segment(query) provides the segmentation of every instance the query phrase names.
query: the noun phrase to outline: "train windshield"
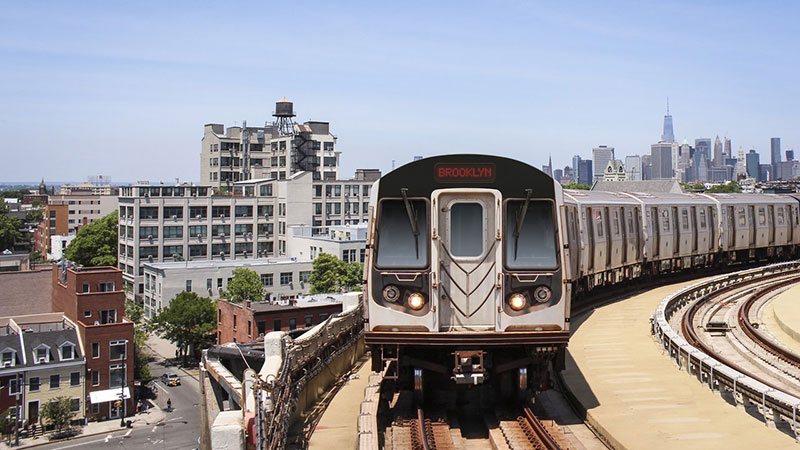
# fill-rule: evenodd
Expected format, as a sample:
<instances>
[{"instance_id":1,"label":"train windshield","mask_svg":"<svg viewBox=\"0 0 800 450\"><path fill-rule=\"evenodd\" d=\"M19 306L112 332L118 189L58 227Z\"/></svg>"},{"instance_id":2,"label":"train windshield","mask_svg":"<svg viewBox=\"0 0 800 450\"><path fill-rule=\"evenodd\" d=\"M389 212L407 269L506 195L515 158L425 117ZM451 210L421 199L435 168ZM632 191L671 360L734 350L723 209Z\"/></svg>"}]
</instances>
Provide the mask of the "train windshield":
<instances>
[{"instance_id":1,"label":"train windshield","mask_svg":"<svg viewBox=\"0 0 800 450\"><path fill-rule=\"evenodd\" d=\"M551 201L531 200L525 210L525 200L513 200L507 202L505 223L505 265L510 269L552 269L557 267L557 258L555 244L554 221Z\"/></svg>"},{"instance_id":2,"label":"train windshield","mask_svg":"<svg viewBox=\"0 0 800 450\"><path fill-rule=\"evenodd\" d=\"M423 268L427 266L428 256L428 208L426 202L422 200L408 200L408 204L411 208L411 215L403 200L385 200L381 202L377 241L377 256L376 265L380 268ZM416 229L420 235L415 235L410 216L416 216Z\"/></svg>"}]
</instances>

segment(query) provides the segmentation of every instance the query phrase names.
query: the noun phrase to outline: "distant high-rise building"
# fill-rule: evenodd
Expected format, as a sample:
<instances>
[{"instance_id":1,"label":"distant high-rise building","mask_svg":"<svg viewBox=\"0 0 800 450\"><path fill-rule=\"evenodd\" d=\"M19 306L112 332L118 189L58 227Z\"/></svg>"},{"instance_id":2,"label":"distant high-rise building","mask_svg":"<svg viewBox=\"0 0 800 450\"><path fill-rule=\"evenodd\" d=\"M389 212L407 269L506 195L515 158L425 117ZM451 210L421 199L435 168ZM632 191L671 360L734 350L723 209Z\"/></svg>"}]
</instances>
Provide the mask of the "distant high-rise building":
<instances>
[{"instance_id":1,"label":"distant high-rise building","mask_svg":"<svg viewBox=\"0 0 800 450\"><path fill-rule=\"evenodd\" d=\"M614 154L614 147L609 147L605 145L600 145L600 146L593 148L593 154L594 180L602 179L604 175L604 171L610 160L615 159Z\"/></svg>"},{"instance_id":2,"label":"distant high-rise building","mask_svg":"<svg viewBox=\"0 0 800 450\"><path fill-rule=\"evenodd\" d=\"M735 156L730 152L732 152L731 145L731 140L725 136L724 141L723 154L724 154L726 158L731 158Z\"/></svg>"},{"instance_id":3,"label":"distant high-rise building","mask_svg":"<svg viewBox=\"0 0 800 450\"><path fill-rule=\"evenodd\" d=\"M674 178L672 163L672 159L673 143L661 142L656 144L651 145L651 156L652 170L651 175L652 179L670 179Z\"/></svg>"},{"instance_id":4,"label":"distant high-rise building","mask_svg":"<svg viewBox=\"0 0 800 450\"><path fill-rule=\"evenodd\" d=\"M760 156L753 148L746 154L746 168L748 177L753 178L757 181L762 181L760 175L759 171L760 163Z\"/></svg>"},{"instance_id":5,"label":"distant high-rise building","mask_svg":"<svg viewBox=\"0 0 800 450\"><path fill-rule=\"evenodd\" d=\"M771 140L771 163L773 166L780 162L781 162L781 153L780 149L781 145L780 138L778 137L772 137Z\"/></svg>"},{"instance_id":6,"label":"distant high-rise building","mask_svg":"<svg viewBox=\"0 0 800 450\"><path fill-rule=\"evenodd\" d=\"M769 164L760 164L759 167L759 176L760 174L759 180L762 181L770 181L773 179L772 176L772 166Z\"/></svg>"},{"instance_id":7,"label":"distant high-rise building","mask_svg":"<svg viewBox=\"0 0 800 450\"><path fill-rule=\"evenodd\" d=\"M563 170L561 169L555 169L553 172L553 178L558 182L560 182L563 176Z\"/></svg>"},{"instance_id":8,"label":"distant high-rise building","mask_svg":"<svg viewBox=\"0 0 800 450\"><path fill-rule=\"evenodd\" d=\"M552 178L553 177L552 164L552 159L550 156L549 159L548 165L544 165L542 169L543 171L544 172Z\"/></svg>"},{"instance_id":9,"label":"distant high-rise building","mask_svg":"<svg viewBox=\"0 0 800 450\"><path fill-rule=\"evenodd\" d=\"M578 155L574 155L572 159L572 167L573 181L577 183L578 181L578 176L579 162L583 159Z\"/></svg>"},{"instance_id":10,"label":"distant high-rise building","mask_svg":"<svg viewBox=\"0 0 800 450\"><path fill-rule=\"evenodd\" d=\"M696 181L707 181L708 174L707 169L711 160L711 138L700 138L695 140L695 150L692 158L692 162L695 168ZM701 161L704 161L704 169L700 166Z\"/></svg>"},{"instance_id":11,"label":"distant high-rise building","mask_svg":"<svg viewBox=\"0 0 800 450\"><path fill-rule=\"evenodd\" d=\"M652 180L652 168L651 159L652 161L651 155L646 154L642 156L642 180Z\"/></svg>"},{"instance_id":12,"label":"distant high-rise building","mask_svg":"<svg viewBox=\"0 0 800 450\"><path fill-rule=\"evenodd\" d=\"M627 174L627 179L630 181L642 181L642 166L641 157L638 155L631 155L625 157L625 166Z\"/></svg>"},{"instance_id":13,"label":"distant high-rise building","mask_svg":"<svg viewBox=\"0 0 800 450\"><path fill-rule=\"evenodd\" d=\"M592 186L594 177L593 168L593 160L580 160L578 164L578 183L587 185Z\"/></svg>"},{"instance_id":14,"label":"distant high-rise building","mask_svg":"<svg viewBox=\"0 0 800 450\"><path fill-rule=\"evenodd\" d=\"M717 135L714 142L713 153L713 167L722 167L724 164L723 146L718 136Z\"/></svg>"},{"instance_id":15,"label":"distant high-rise building","mask_svg":"<svg viewBox=\"0 0 800 450\"><path fill-rule=\"evenodd\" d=\"M563 169L562 175L561 179L556 181L560 181L563 184L569 183L575 181L575 177L573 168L569 166L565 166Z\"/></svg>"},{"instance_id":16,"label":"distant high-rise building","mask_svg":"<svg viewBox=\"0 0 800 450\"><path fill-rule=\"evenodd\" d=\"M785 151L786 159L787 161L791 161L794 160L794 151L792 150L787 150Z\"/></svg>"},{"instance_id":17,"label":"distant high-rise building","mask_svg":"<svg viewBox=\"0 0 800 450\"><path fill-rule=\"evenodd\" d=\"M417 161L423 159L423 156L418 155L413 157L413 161Z\"/></svg>"},{"instance_id":18,"label":"distant high-rise building","mask_svg":"<svg viewBox=\"0 0 800 450\"><path fill-rule=\"evenodd\" d=\"M661 137L661 142L673 143L675 141L673 129L673 122L672 117L669 112L669 103L667 99L667 112L665 116L664 115L663 133Z\"/></svg>"}]
</instances>

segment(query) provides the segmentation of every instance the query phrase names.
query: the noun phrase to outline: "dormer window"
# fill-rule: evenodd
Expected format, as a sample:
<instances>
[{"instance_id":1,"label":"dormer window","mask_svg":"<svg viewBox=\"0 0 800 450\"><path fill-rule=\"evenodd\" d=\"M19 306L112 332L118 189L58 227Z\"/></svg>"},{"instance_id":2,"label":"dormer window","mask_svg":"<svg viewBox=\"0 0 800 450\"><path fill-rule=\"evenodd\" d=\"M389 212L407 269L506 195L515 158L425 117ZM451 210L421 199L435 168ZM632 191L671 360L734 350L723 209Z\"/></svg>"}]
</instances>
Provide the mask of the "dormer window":
<instances>
[{"instance_id":1,"label":"dormer window","mask_svg":"<svg viewBox=\"0 0 800 450\"><path fill-rule=\"evenodd\" d=\"M34 360L36 364L40 364L49 362L50 355L49 350L49 346L42 344L34 349Z\"/></svg>"},{"instance_id":2,"label":"dormer window","mask_svg":"<svg viewBox=\"0 0 800 450\"><path fill-rule=\"evenodd\" d=\"M3 368L8 367L14 367L16 358L15 357L16 352L12 349L7 349L2 352L2 359L0 360L0 364Z\"/></svg>"},{"instance_id":3,"label":"dormer window","mask_svg":"<svg viewBox=\"0 0 800 450\"><path fill-rule=\"evenodd\" d=\"M70 342L66 342L61 345L60 349L61 355L61 361L71 360L75 358L75 345Z\"/></svg>"}]
</instances>

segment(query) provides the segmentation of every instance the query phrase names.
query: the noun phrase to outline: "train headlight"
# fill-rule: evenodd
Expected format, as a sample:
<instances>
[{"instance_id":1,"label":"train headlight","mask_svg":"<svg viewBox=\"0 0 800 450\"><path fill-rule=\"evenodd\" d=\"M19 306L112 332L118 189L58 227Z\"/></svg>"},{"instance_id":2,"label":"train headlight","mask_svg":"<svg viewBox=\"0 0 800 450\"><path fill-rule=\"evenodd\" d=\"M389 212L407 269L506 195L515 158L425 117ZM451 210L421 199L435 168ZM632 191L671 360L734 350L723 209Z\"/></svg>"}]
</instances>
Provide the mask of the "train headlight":
<instances>
[{"instance_id":1,"label":"train headlight","mask_svg":"<svg viewBox=\"0 0 800 450\"><path fill-rule=\"evenodd\" d=\"M419 293L411 293L408 298L407 302L409 307L414 310L419 310L423 307L425 303L425 299L423 295Z\"/></svg>"},{"instance_id":2,"label":"train headlight","mask_svg":"<svg viewBox=\"0 0 800 450\"><path fill-rule=\"evenodd\" d=\"M511 295L508 299L508 303L511 308L515 311L519 311L526 306L527 300L524 294L516 293Z\"/></svg>"},{"instance_id":3,"label":"train headlight","mask_svg":"<svg viewBox=\"0 0 800 450\"><path fill-rule=\"evenodd\" d=\"M384 288L382 292L383 297L387 302L391 302L393 303L398 301L400 297L400 292L397 287L393 285L389 285Z\"/></svg>"},{"instance_id":4,"label":"train headlight","mask_svg":"<svg viewBox=\"0 0 800 450\"><path fill-rule=\"evenodd\" d=\"M551 299L552 293L549 287L545 286L538 286L534 291L534 297L537 302L542 303L546 303Z\"/></svg>"}]
</instances>

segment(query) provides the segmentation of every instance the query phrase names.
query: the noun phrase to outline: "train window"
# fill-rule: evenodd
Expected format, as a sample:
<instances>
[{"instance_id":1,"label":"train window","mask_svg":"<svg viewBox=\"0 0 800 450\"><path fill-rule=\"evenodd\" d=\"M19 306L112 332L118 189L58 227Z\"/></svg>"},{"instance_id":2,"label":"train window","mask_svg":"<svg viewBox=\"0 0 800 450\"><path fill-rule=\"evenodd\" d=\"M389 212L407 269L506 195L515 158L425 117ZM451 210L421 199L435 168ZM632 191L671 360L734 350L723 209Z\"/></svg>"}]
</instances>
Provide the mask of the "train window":
<instances>
[{"instance_id":1,"label":"train window","mask_svg":"<svg viewBox=\"0 0 800 450\"><path fill-rule=\"evenodd\" d=\"M689 218L688 211L687 209L683 209L681 214L682 218L682 223L681 225L683 230L689 230Z\"/></svg>"},{"instance_id":2,"label":"train window","mask_svg":"<svg viewBox=\"0 0 800 450\"><path fill-rule=\"evenodd\" d=\"M742 227L746 226L746 219L745 210L743 207L739 207L737 211L738 214L738 218L739 226Z\"/></svg>"},{"instance_id":3,"label":"train window","mask_svg":"<svg viewBox=\"0 0 800 450\"><path fill-rule=\"evenodd\" d=\"M453 256L462 257L476 257L482 255L485 240L483 211L483 207L480 203L466 202L453 203L450 209L450 251Z\"/></svg>"},{"instance_id":4,"label":"train window","mask_svg":"<svg viewBox=\"0 0 800 450\"><path fill-rule=\"evenodd\" d=\"M558 266L556 253L554 220L552 203L548 201L531 201L519 229L519 236L515 239L515 231L517 231L517 223L524 201L511 200L506 203L505 232L505 265L510 269L551 269Z\"/></svg>"},{"instance_id":5,"label":"train window","mask_svg":"<svg viewBox=\"0 0 800 450\"><path fill-rule=\"evenodd\" d=\"M634 229L633 222L633 218L632 211L627 211L627 230L632 233Z\"/></svg>"},{"instance_id":6,"label":"train window","mask_svg":"<svg viewBox=\"0 0 800 450\"><path fill-rule=\"evenodd\" d=\"M699 224L699 228L701 229L705 229L706 227L706 214L705 210L701 209L699 212L699 218L700 216Z\"/></svg>"},{"instance_id":7,"label":"train window","mask_svg":"<svg viewBox=\"0 0 800 450\"><path fill-rule=\"evenodd\" d=\"M663 225L663 231L665 232L669 232L670 230L670 222L669 215L667 210L662 210L661 214L661 218Z\"/></svg>"},{"instance_id":8,"label":"train window","mask_svg":"<svg viewBox=\"0 0 800 450\"><path fill-rule=\"evenodd\" d=\"M614 236L619 236L620 234L620 224L618 214L619 213L615 210L613 212Z\"/></svg>"},{"instance_id":9,"label":"train window","mask_svg":"<svg viewBox=\"0 0 800 450\"><path fill-rule=\"evenodd\" d=\"M603 226L602 213L599 211L595 211L594 215L595 217L595 224L596 232L598 237L603 237Z\"/></svg>"},{"instance_id":10,"label":"train window","mask_svg":"<svg viewBox=\"0 0 800 450\"><path fill-rule=\"evenodd\" d=\"M764 208L763 207L758 209L758 219L759 225L765 225L766 223L766 213Z\"/></svg>"},{"instance_id":11,"label":"train window","mask_svg":"<svg viewBox=\"0 0 800 450\"><path fill-rule=\"evenodd\" d=\"M779 207L777 210L777 223L780 225L784 225L785 220L784 209L783 207Z\"/></svg>"},{"instance_id":12,"label":"train window","mask_svg":"<svg viewBox=\"0 0 800 450\"><path fill-rule=\"evenodd\" d=\"M380 214L378 225L376 264L379 268L422 268L427 266L428 256L428 207L426 202L422 200L409 200L416 216L417 228L419 235L415 237L403 199L393 200L383 200L380 204Z\"/></svg>"}]
</instances>

